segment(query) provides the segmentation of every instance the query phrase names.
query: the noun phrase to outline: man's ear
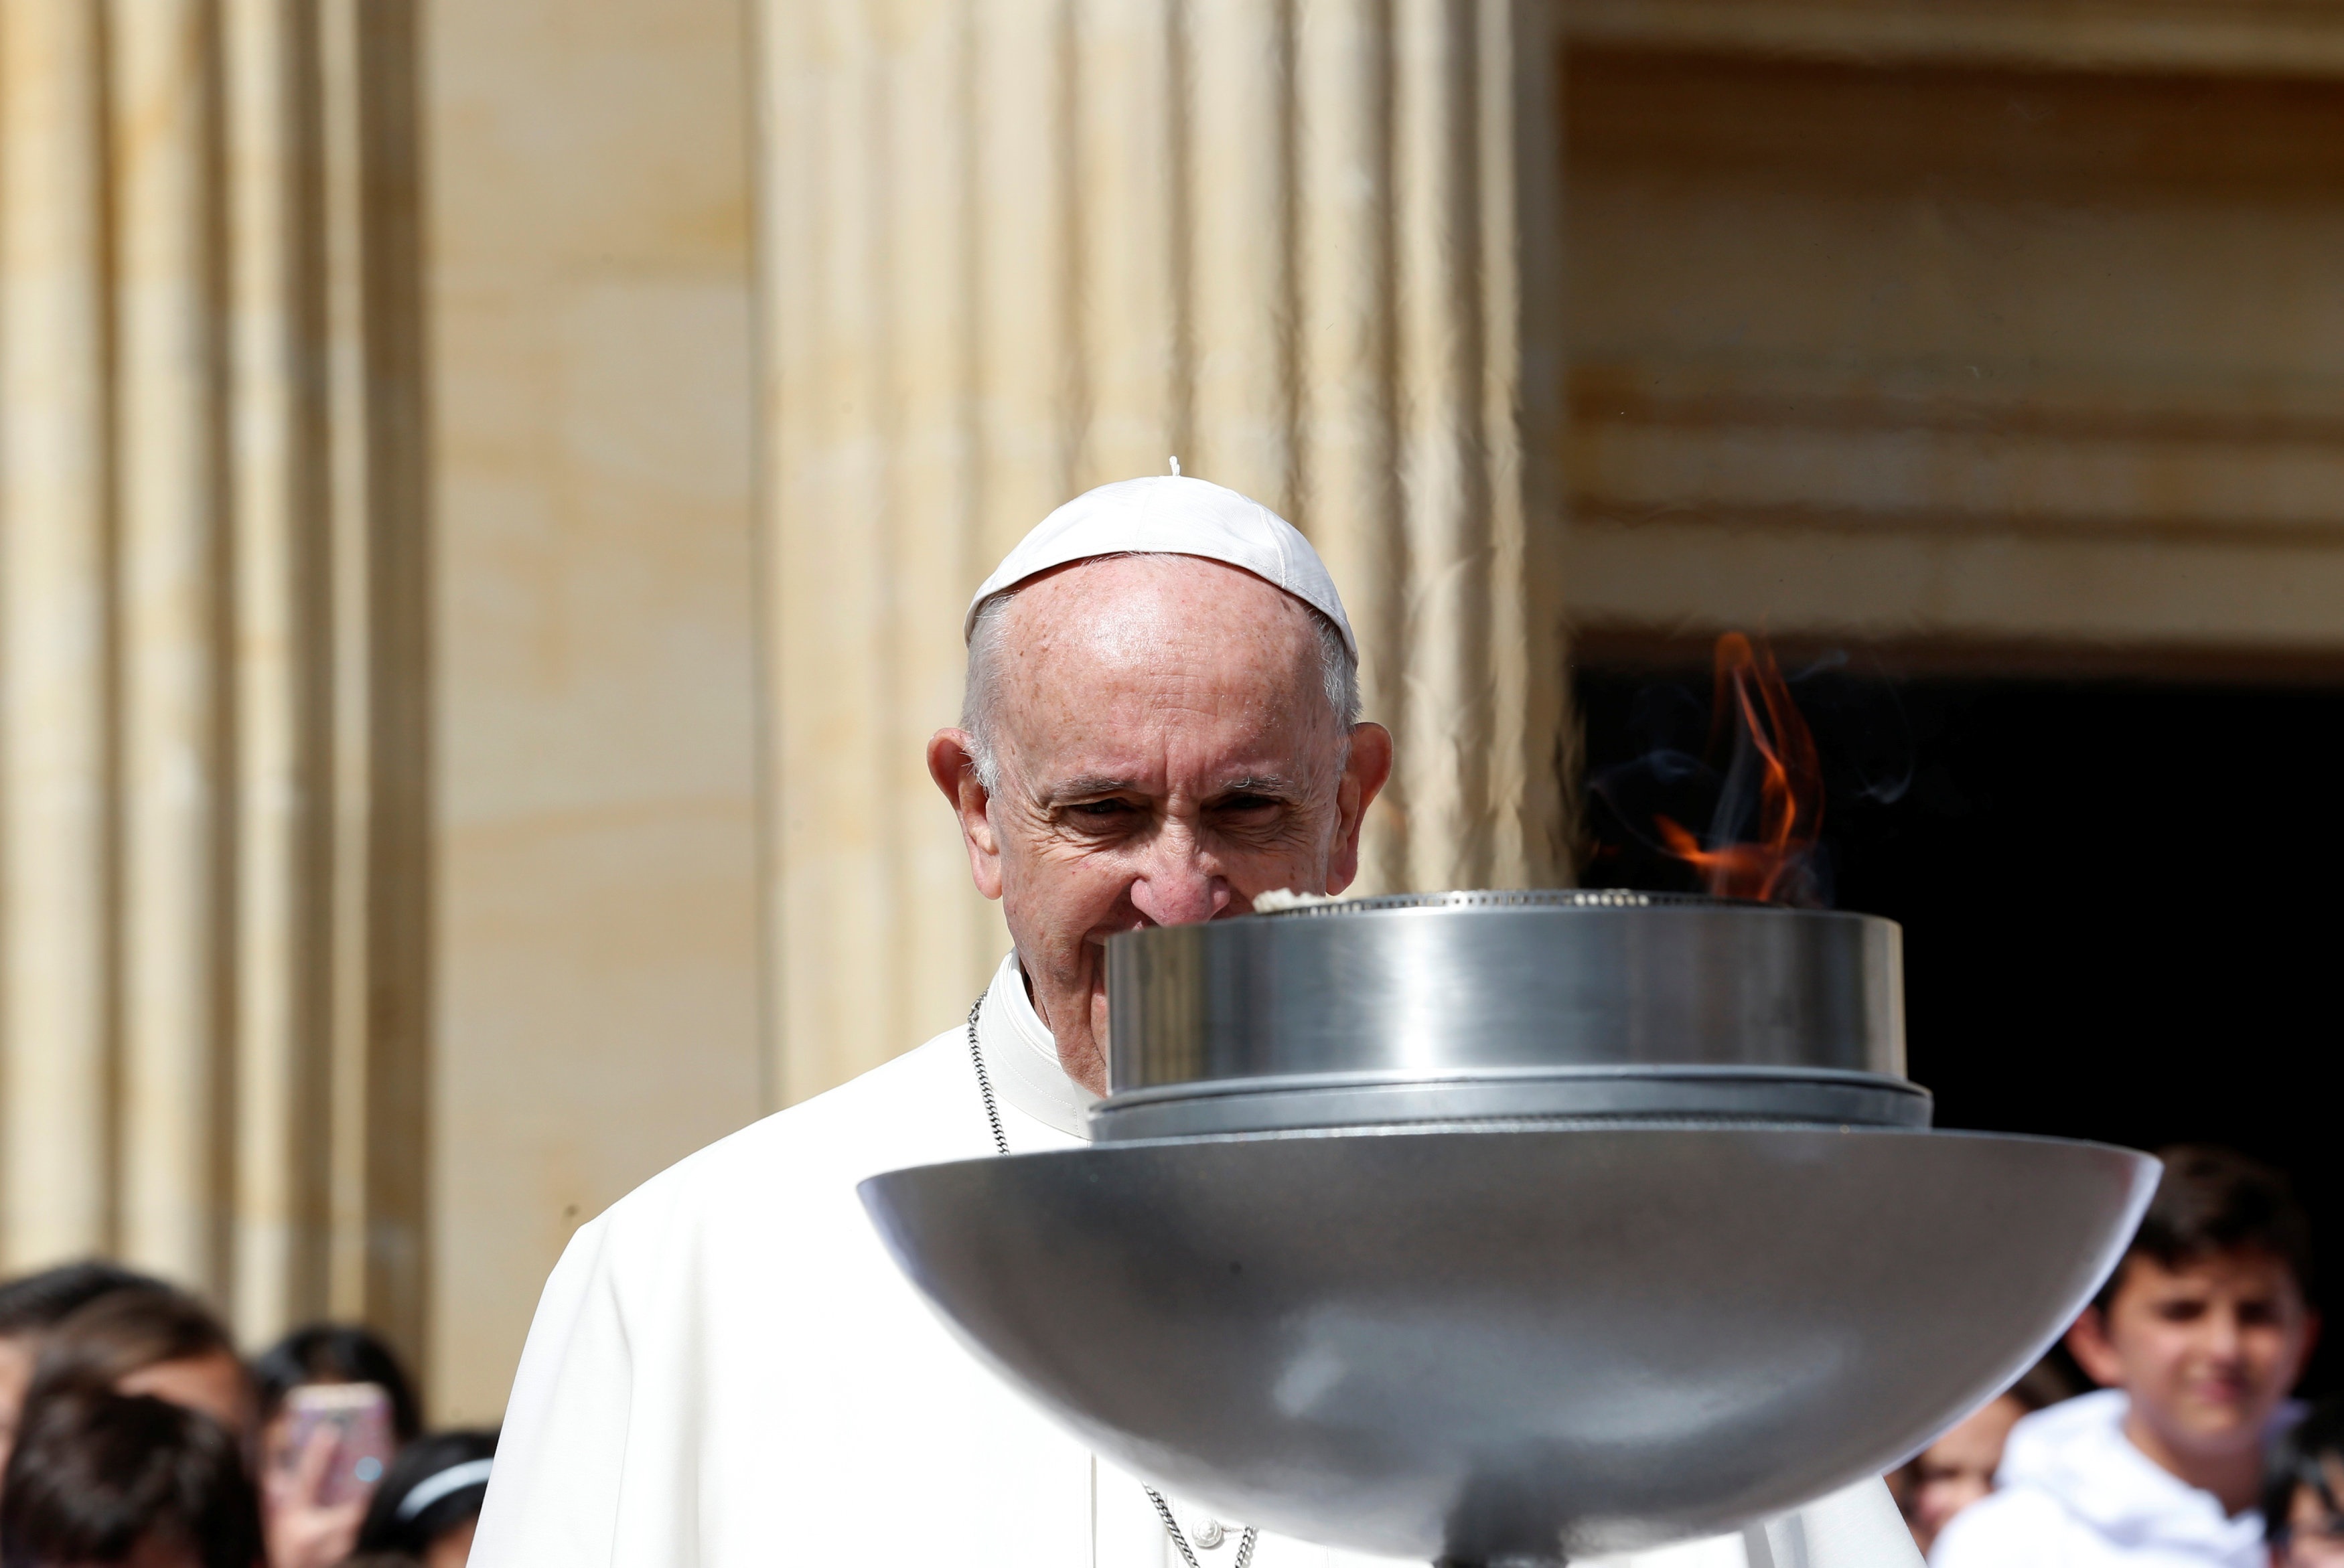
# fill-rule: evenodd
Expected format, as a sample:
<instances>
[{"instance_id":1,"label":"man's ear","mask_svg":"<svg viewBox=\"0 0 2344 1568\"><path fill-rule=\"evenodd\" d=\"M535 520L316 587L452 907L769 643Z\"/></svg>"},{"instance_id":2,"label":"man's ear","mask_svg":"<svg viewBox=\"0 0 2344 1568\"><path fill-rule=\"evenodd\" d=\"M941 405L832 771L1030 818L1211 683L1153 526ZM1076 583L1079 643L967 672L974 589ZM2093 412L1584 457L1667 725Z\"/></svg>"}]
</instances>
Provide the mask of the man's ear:
<instances>
[{"instance_id":1,"label":"man's ear","mask_svg":"<svg viewBox=\"0 0 2344 1568\"><path fill-rule=\"evenodd\" d=\"M2101 1386L2116 1386L2122 1382L2123 1369L2118 1352L2109 1338L2106 1315L2098 1305L2086 1305L2066 1336L2066 1346L2082 1370Z\"/></svg>"},{"instance_id":2,"label":"man's ear","mask_svg":"<svg viewBox=\"0 0 2344 1568\"><path fill-rule=\"evenodd\" d=\"M976 890L988 900L999 900L1003 886L999 841L989 816L989 795L978 778L974 759L975 742L965 731L955 728L937 730L927 745L926 759L930 777L955 809Z\"/></svg>"},{"instance_id":3,"label":"man's ear","mask_svg":"<svg viewBox=\"0 0 2344 1568\"><path fill-rule=\"evenodd\" d=\"M1389 778L1394 759L1394 744L1389 731L1378 723L1364 722L1352 727L1349 756L1339 786L1339 831L1329 863L1327 894L1339 894L1355 879L1358 872L1361 830L1369 809Z\"/></svg>"}]
</instances>

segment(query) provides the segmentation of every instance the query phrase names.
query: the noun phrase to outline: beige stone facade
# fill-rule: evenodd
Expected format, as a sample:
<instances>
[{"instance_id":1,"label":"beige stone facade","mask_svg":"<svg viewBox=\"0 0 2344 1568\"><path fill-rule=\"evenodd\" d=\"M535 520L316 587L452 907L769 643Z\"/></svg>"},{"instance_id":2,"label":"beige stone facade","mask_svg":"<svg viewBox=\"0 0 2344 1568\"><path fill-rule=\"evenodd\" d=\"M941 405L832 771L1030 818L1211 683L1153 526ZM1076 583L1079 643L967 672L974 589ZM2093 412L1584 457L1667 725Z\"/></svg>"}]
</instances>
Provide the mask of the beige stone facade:
<instances>
[{"instance_id":1,"label":"beige stone facade","mask_svg":"<svg viewBox=\"0 0 2344 1568\"><path fill-rule=\"evenodd\" d=\"M2344 602L2339 532L2344 321L2328 259L2344 238L2344 102L2335 33L2301 7L1964 7L1966 21L1902 5L1583 7L1566 66L1571 219L1571 606L1588 631L1745 625L1919 645L1984 664L2077 657L2119 668L2228 661L2333 666Z\"/></svg>"},{"instance_id":2,"label":"beige stone facade","mask_svg":"<svg viewBox=\"0 0 2344 1568\"><path fill-rule=\"evenodd\" d=\"M10 1269L106 1250L201 1285L255 1342L319 1312L369 1316L423 1359L438 1419L493 1419L542 1276L574 1224L688 1151L951 1024L1003 944L919 767L918 742L957 706L960 606L1009 541L1081 487L1181 463L1281 507L1325 550L1364 635L1369 709L1399 732L1402 769L1372 829L1372 886L1554 881L1569 875L1564 644L1678 647L1729 626L1883 643L1969 668L2344 668L2344 316L2332 278L2344 213L2344 15L2281 0L2100 0L1939 7L1878 0L0 0L0 1256Z\"/></svg>"},{"instance_id":3,"label":"beige stone facade","mask_svg":"<svg viewBox=\"0 0 2344 1568\"><path fill-rule=\"evenodd\" d=\"M12 1269L102 1250L210 1291L251 1339L325 1312L370 1317L410 1347L423 1342L426 897L424 558L412 19L404 7L244 0L14 0L0 8L0 1255Z\"/></svg>"}]
</instances>

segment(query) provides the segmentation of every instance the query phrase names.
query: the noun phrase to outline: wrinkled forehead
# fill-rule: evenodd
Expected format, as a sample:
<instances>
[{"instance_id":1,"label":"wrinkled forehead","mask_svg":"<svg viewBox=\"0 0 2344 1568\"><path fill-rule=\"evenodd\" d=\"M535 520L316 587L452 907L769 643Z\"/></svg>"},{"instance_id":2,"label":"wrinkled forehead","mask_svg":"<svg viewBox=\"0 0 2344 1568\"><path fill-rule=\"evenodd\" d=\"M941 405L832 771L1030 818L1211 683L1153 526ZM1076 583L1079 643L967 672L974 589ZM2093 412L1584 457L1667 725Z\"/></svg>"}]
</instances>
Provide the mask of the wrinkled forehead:
<instances>
[{"instance_id":1,"label":"wrinkled forehead","mask_svg":"<svg viewBox=\"0 0 2344 1568\"><path fill-rule=\"evenodd\" d=\"M1283 591L1239 568L1190 557L1125 557L1077 563L1027 584L1005 611L995 668L1005 711L1027 752L1084 739L1137 740L1140 730L1217 734L1223 744L1308 746L1323 739L1330 726L1317 630L1308 609Z\"/></svg>"}]
</instances>

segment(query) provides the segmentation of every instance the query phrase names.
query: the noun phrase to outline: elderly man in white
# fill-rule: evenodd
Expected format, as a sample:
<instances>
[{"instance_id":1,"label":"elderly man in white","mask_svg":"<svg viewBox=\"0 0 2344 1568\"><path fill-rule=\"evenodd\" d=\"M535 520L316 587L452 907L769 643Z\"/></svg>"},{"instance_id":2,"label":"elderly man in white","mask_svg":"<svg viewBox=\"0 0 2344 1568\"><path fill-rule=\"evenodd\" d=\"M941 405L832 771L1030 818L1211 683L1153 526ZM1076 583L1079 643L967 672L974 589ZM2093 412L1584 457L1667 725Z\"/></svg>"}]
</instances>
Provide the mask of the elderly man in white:
<instances>
[{"instance_id":1,"label":"elderly man in white","mask_svg":"<svg viewBox=\"0 0 2344 1568\"><path fill-rule=\"evenodd\" d=\"M474 1552L478 1568L734 1568L798 1563L1151 1568L1234 1563L1248 1549L1258 1568L1335 1568L1366 1560L1244 1529L1149 1492L1044 1418L960 1348L887 1258L854 1191L861 1178L901 1166L987 1156L996 1146L981 1081L996 1090L1001 1135L1013 1152L1071 1148L1086 1139L1085 1110L1105 1090L1104 940L1131 928L1240 914L1272 889L1339 893L1355 876L1361 819L1391 769L1389 733L1356 717L1357 646L1330 578L1298 531L1232 490L1177 476L1110 484L1059 508L1015 548L972 600L964 722L930 740L928 769L957 814L977 889L1002 902L1015 945L967 1021L834 1091L766 1119L679 1163L580 1229L549 1282L523 1356ZM1708 1568L1909 1568L1918 1561L1884 1487L1874 1481L1761 1529L1664 1554Z\"/></svg>"}]
</instances>

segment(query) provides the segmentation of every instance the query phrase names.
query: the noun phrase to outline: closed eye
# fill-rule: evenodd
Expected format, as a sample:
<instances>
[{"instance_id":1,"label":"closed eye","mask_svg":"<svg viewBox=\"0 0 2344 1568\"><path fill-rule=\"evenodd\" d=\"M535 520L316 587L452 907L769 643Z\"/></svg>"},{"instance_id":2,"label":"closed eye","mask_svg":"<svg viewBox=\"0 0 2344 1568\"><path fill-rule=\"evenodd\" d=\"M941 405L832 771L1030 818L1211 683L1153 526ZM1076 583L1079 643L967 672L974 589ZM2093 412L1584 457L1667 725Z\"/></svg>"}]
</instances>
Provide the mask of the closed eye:
<instances>
[{"instance_id":1,"label":"closed eye","mask_svg":"<svg viewBox=\"0 0 2344 1568\"><path fill-rule=\"evenodd\" d=\"M1277 797L1257 794L1238 794L1225 798L1217 803L1217 809L1229 813L1239 813L1274 809L1283 806L1285 802Z\"/></svg>"}]
</instances>

